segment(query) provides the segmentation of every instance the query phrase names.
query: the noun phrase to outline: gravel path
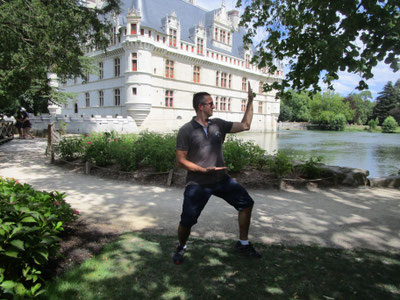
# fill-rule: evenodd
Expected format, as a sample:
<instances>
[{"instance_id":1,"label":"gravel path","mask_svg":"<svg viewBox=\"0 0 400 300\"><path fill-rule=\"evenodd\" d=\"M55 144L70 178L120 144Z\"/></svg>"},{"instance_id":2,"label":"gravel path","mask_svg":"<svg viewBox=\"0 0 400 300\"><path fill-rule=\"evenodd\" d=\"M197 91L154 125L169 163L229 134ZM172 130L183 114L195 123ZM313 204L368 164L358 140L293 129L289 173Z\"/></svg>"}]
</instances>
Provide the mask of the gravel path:
<instances>
[{"instance_id":1,"label":"gravel path","mask_svg":"<svg viewBox=\"0 0 400 300\"><path fill-rule=\"evenodd\" d=\"M400 252L400 190L379 188L331 188L327 189L278 191L274 190L248 190L256 202L251 227L251 240L264 243L307 244L317 244L325 246L349 248L359 247L380 250ZM179 188L158 186L140 185L130 182L87 176L76 170L63 168L48 163L48 158L44 156L46 140L37 138L33 140L13 140L0 146L0 176L13 177L40 190L58 190L66 193L68 202L81 212L82 218L97 226L120 232L138 230L148 230L171 235L175 234L180 214L183 190ZM208 238L237 239L237 212L219 198L212 197L203 212L198 223L193 229L193 236Z\"/></svg>"}]
</instances>

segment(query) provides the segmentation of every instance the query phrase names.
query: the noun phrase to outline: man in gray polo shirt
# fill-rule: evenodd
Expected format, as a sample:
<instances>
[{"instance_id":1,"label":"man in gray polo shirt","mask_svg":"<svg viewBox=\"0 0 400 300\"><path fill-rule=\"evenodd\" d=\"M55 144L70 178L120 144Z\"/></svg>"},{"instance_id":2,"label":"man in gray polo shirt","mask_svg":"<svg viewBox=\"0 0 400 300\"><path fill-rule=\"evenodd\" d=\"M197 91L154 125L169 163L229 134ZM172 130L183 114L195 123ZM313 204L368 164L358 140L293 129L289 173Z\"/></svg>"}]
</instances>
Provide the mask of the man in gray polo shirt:
<instances>
[{"instance_id":1,"label":"man in gray polo shirt","mask_svg":"<svg viewBox=\"0 0 400 300\"><path fill-rule=\"evenodd\" d=\"M182 126L178 133L176 150L177 164L188 170L181 220L178 229L179 244L173 256L174 263L179 264L183 262L186 247L186 243L192 228L212 194L222 198L238 210L239 234L239 240L234 247L239 251L250 257L260 258L261 254L257 252L248 240L248 234L252 210L254 202L245 189L227 174L222 151L222 147L226 133L236 133L250 129L253 115L253 93L249 82L248 87L248 101L245 113L241 122L230 122L215 118L210 120L215 107L211 96L204 92L198 93L193 96L193 106L197 115L189 122Z\"/></svg>"}]
</instances>

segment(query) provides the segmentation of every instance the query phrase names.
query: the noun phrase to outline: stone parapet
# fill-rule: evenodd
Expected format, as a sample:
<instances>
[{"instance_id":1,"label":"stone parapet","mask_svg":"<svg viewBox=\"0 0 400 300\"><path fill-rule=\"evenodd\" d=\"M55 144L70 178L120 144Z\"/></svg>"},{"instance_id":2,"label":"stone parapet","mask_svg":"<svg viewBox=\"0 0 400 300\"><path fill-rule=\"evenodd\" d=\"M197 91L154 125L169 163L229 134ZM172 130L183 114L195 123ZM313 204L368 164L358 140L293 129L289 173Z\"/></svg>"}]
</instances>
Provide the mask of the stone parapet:
<instances>
[{"instance_id":1,"label":"stone parapet","mask_svg":"<svg viewBox=\"0 0 400 300\"><path fill-rule=\"evenodd\" d=\"M30 119L33 131L43 131L47 130L49 124L56 124L56 128L65 130L66 133L73 133L86 134L94 131L97 132L104 132L115 131L119 133L138 133L140 131L133 119L129 116L124 118L120 116L115 117L109 116L103 116L97 115L92 117L85 115L81 116L75 115L59 115L53 116L46 114L39 116L31 116Z\"/></svg>"}]
</instances>

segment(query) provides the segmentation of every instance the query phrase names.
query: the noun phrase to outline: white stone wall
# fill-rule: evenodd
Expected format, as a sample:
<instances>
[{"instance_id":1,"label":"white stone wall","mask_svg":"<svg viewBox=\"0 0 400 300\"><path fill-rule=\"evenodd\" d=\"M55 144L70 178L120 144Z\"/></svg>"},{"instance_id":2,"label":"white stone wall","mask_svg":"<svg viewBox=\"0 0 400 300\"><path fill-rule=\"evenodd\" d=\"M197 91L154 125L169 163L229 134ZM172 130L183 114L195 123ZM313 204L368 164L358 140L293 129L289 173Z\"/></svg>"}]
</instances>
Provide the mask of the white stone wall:
<instances>
[{"instance_id":1,"label":"white stone wall","mask_svg":"<svg viewBox=\"0 0 400 300\"><path fill-rule=\"evenodd\" d=\"M51 116L47 114L44 114L40 116L31 116L30 118L32 125L32 130L37 131L43 131L47 130L49 124L56 124L56 129L65 128L67 133L87 134L91 132L106 132L115 131L123 134L126 133L139 133L143 129L138 128L134 120L129 116L125 118L121 116L115 118L111 116L103 116L97 115L93 117L89 116L67 116L63 115Z\"/></svg>"}]
</instances>

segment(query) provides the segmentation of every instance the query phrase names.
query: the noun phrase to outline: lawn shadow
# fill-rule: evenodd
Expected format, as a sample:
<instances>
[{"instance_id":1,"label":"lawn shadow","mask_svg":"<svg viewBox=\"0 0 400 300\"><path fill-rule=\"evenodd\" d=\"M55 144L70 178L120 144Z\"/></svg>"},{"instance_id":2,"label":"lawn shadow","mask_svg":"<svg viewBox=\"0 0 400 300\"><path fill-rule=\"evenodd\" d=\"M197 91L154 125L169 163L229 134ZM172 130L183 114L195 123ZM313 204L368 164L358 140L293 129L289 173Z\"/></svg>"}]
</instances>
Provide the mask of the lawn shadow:
<instances>
[{"instance_id":1,"label":"lawn shadow","mask_svg":"<svg viewBox=\"0 0 400 300\"><path fill-rule=\"evenodd\" d=\"M300 246L288 247L277 245L256 245L263 253L263 259L249 259L236 253L233 248L234 241L222 241L198 239L192 239L183 265L172 264L172 253L175 246L175 237L142 233L125 233L115 242L107 245L102 253L71 270L50 284L46 299L221 299L379 299L398 299L400 292L398 280L400 273L400 255L364 250L353 251L312 246Z\"/></svg>"}]
</instances>

